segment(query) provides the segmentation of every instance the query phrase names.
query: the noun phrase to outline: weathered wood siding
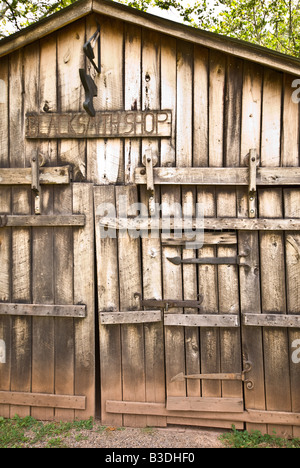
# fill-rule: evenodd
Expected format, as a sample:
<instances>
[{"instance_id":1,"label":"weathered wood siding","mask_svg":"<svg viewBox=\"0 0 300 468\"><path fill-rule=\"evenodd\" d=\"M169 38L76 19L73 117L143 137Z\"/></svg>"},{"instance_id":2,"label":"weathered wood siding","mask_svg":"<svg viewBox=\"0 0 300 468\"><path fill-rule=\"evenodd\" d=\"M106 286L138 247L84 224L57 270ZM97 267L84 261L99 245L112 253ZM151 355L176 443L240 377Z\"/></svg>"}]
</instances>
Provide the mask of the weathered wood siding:
<instances>
[{"instance_id":1,"label":"weathered wood siding","mask_svg":"<svg viewBox=\"0 0 300 468\"><path fill-rule=\"evenodd\" d=\"M292 101L292 83L295 77L209 48L111 17L89 15L40 40L0 59L0 168L30 168L32 154L42 153L49 167L72 165L74 185L43 188L42 215L85 214L90 238L86 240L83 228L7 227L0 229L0 302L46 304L88 304L90 321L81 330L75 319L0 316L0 339L7 344L5 360L10 365L0 365L0 391L90 395L92 402L93 376L89 370L94 363L93 322L93 258L95 246L92 236L93 208L90 185L94 185L94 206L107 202L113 203L119 215L118 197L126 194L131 202L149 202L145 186L135 186L135 169L142 166L142 156L151 148L160 168L211 168L211 174L217 168L246 168L249 162L249 149L256 149L259 167L299 167L299 105ZM241 314L261 314L265 317L271 314L300 315L299 278L299 230L284 230L290 221L299 219L299 188L259 186L255 207L261 222L241 229L229 221L249 218L248 185L173 184L156 186L155 201L164 203L162 216L178 216L175 203L187 203L187 210L195 217L195 203L203 203L209 231L226 229L225 240L208 231L203 249L192 251L163 237L134 239L128 237L100 240L96 217L98 308L100 313L121 313L123 322L110 318L111 323L100 322L101 417L104 423L138 425L189 424L228 427L233 423L240 428L246 420L251 428L273 431L272 415L263 411L277 412L277 431L299 436L299 363L291 361L291 348L300 338L297 327L246 326ZM29 139L25 137L26 113L63 113L83 111L84 92L78 69L87 67L99 90L94 102L95 111L146 111L166 109L172 112L171 137ZM164 325L163 321L127 323L124 312L140 312L135 293L146 299L196 300L203 295L201 310L178 307L172 309L172 314L234 315L241 327L208 327ZM30 187L0 185L0 215L33 215L33 202ZM166 258L179 256L183 258L234 257L243 252L250 246L250 270L231 265L173 265ZM250 390L239 381L173 379L180 374L241 373L248 359L252 362L251 376L256 387ZM101 26L101 74L97 75L84 57L83 44L96 30L96 17ZM75 409L51 409L33 409L36 417L71 417ZM0 415L13 415L15 406L1 405ZM211 399L217 399L218 419L209 412ZM277 219L283 219L283 229L271 229ZM61 383L65 372L72 374L67 382ZM248 416L237 412L244 405ZM64 319L66 330L57 325ZM65 333L72 338L66 344ZM30 410L23 405L23 415ZM87 387L79 390L84 381Z\"/></svg>"},{"instance_id":2,"label":"weathered wood siding","mask_svg":"<svg viewBox=\"0 0 300 468\"><path fill-rule=\"evenodd\" d=\"M50 158L52 164L69 162L73 164L75 180L93 182L97 184L122 183L133 183L134 168L141 164L142 153L149 144L159 156L159 166L196 167L237 167L246 165L246 157L250 148L256 148L260 156L260 166L297 166L299 159L299 106L292 102L291 95L294 90L291 86L294 77L220 52L107 17L96 16L101 25L101 36L102 72L98 76L91 70L98 88L98 97L94 98L95 110L147 110L170 109L173 114L172 139L106 139L31 142L25 138L25 113L30 112L77 112L83 110L84 90L79 77L79 68L84 68L85 62L82 46L95 30L95 17L91 15L68 26L0 60L1 100L1 167L23 167L29 165L31 149L38 144L42 153Z\"/></svg>"}]
</instances>

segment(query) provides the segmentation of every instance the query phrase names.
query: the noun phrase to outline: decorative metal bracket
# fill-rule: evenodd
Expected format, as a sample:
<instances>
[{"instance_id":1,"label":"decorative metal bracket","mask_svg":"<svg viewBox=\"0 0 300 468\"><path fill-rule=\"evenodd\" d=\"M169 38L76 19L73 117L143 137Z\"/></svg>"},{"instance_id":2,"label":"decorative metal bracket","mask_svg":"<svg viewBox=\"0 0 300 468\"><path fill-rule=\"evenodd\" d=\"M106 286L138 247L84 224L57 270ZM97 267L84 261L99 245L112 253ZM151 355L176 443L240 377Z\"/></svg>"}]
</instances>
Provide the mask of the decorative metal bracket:
<instances>
[{"instance_id":1,"label":"decorative metal bracket","mask_svg":"<svg viewBox=\"0 0 300 468\"><path fill-rule=\"evenodd\" d=\"M97 30L89 40L84 44L83 49L86 56L90 61L97 72L98 74L101 73L101 54L100 33L100 26L98 22L96 22L97 26ZM97 56L98 60L98 65L94 62L95 57L94 50L96 43L98 44L98 52Z\"/></svg>"},{"instance_id":2,"label":"decorative metal bracket","mask_svg":"<svg viewBox=\"0 0 300 468\"><path fill-rule=\"evenodd\" d=\"M83 104L85 111L92 117L96 116L95 115L95 111L93 103L93 98L97 96L98 92L97 87L93 79L88 75L84 69L79 70L81 81L85 90L85 100Z\"/></svg>"},{"instance_id":3,"label":"decorative metal bracket","mask_svg":"<svg viewBox=\"0 0 300 468\"><path fill-rule=\"evenodd\" d=\"M97 22L97 30L89 40L84 44L83 49L84 53L91 63L98 74L101 72L101 55L100 32L100 26ZM85 90L85 100L83 104L84 109L91 117L95 117L95 111L93 103L93 98L97 96L98 90L95 82L91 76L86 73L85 69L80 69L79 72L81 81ZM98 66L94 60L95 59L94 48L97 43L98 45Z\"/></svg>"},{"instance_id":4,"label":"decorative metal bracket","mask_svg":"<svg viewBox=\"0 0 300 468\"><path fill-rule=\"evenodd\" d=\"M256 207L257 187L256 181L257 173L257 162L258 164L256 149L250 149L249 156L249 196L249 218L255 218L256 216Z\"/></svg>"},{"instance_id":5,"label":"decorative metal bracket","mask_svg":"<svg viewBox=\"0 0 300 468\"><path fill-rule=\"evenodd\" d=\"M150 215L154 215L155 213L155 196L154 177L153 168L157 165L158 161L158 158L152 154L152 150L151 148L147 148L144 155L143 156L142 162L146 169L147 190L149 191L149 211Z\"/></svg>"},{"instance_id":6,"label":"decorative metal bracket","mask_svg":"<svg viewBox=\"0 0 300 468\"><path fill-rule=\"evenodd\" d=\"M44 166L46 164L47 160L42 154L35 154L32 156L31 163L32 175L31 184L31 188L35 195L34 204L34 211L35 215L40 215L41 213L41 197L40 174L40 167Z\"/></svg>"}]
</instances>

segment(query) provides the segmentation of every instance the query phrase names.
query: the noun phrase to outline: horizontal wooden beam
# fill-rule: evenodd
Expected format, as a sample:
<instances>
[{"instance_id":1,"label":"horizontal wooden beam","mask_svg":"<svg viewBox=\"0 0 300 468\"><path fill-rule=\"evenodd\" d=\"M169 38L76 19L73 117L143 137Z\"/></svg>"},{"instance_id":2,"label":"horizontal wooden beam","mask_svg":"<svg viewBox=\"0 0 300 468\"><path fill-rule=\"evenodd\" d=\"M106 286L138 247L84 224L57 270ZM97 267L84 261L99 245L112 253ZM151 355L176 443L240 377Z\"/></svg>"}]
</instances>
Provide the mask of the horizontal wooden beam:
<instances>
[{"instance_id":1,"label":"horizontal wooden beam","mask_svg":"<svg viewBox=\"0 0 300 468\"><path fill-rule=\"evenodd\" d=\"M204 218L202 228L209 230L221 230L225 229L230 230L248 230L252 231L259 230L266 231L287 230L300 231L300 219L265 218ZM163 230L184 229L184 220L180 219L167 219L145 218L112 218L96 216L96 223L100 223L102 226L113 229L134 230ZM199 220L193 219L189 228L194 230L199 229Z\"/></svg>"},{"instance_id":2,"label":"horizontal wooden beam","mask_svg":"<svg viewBox=\"0 0 300 468\"><path fill-rule=\"evenodd\" d=\"M0 215L0 228L3 227L57 227L80 226L85 226L85 215L32 215Z\"/></svg>"},{"instance_id":3,"label":"horizontal wooden beam","mask_svg":"<svg viewBox=\"0 0 300 468\"><path fill-rule=\"evenodd\" d=\"M243 400L240 398L212 397L168 397L167 402L167 409L175 411L202 411L223 412L238 413L243 412Z\"/></svg>"},{"instance_id":4,"label":"horizontal wooden beam","mask_svg":"<svg viewBox=\"0 0 300 468\"><path fill-rule=\"evenodd\" d=\"M243 325L248 326L276 327L300 328L300 315L290 315L274 313L275 314L252 314L248 313L242 315L242 321Z\"/></svg>"},{"instance_id":5,"label":"horizontal wooden beam","mask_svg":"<svg viewBox=\"0 0 300 468\"><path fill-rule=\"evenodd\" d=\"M32 316L55 317L65 317L82 318L86 317L86 305L51 305L29 304L0 303L0 315L19 316Z\"/></svg>"},{"instance_id":6,"label":"horizontal wooden beam","mask_svg":"<svg viewBox=\"0 0 300 468\"><path fill-rule=\"evenodd\" d=\"M139 311L117 312L100 312L99 316L100 318L100 322L102 325L123 324L130 324L147 323L158 322L162 321L162 312L157 310L152 311L148 310L146 311Z\"/></svg>"},{"instance_id":7,"label":"horizontal wooden beam","mask_svg":"<svg viewBox=\"0 0 300 468\"><path fill-rule=\"evenodd\" d=\"M239 327L239 315L217 315L187 314L165 314L164 319L164 325L169 326L176 326L199 327L229 327L227 328L235 327Z\"/></svg>"},{"instance_id":8,"label":"horizontal wooden beam","mask_svg":"<svg viewBox=\"0 0 300 468\"><path fill-rule=\"evenodd\" d=\"M235 185L248 186L250 174L248 167L232 168L182 168L176 167L168 168L156 167L153 169L154 185L176 184L185 185ZM296 185L300 185L300 167L258 167L256 177L256 185L261 186ZM135 170L135 184L146 184L147 180L144 168L140 167Z\"/></svg>"},{"instance_id":9,"label":"horizontal wooden beam","mask_svg":"<svg viewBox=\"0 0 300 468\"><path fill-rule=\"evenodd\" d=\"M0 404L7 404L25 406L41 407L60 408L69 409L84 410L86 407L86 397L84 396L63 395L38 393L16 392L0 391Z\"/></svg>"},{"instance_id":10,"label":"horizontal wooden beam","mask_svg":"<svg viewBox=\"0 0 300 468\"><path fill-rule=\"evenodd\" d=\"M269 411L263 411L249 409L240 413L220 412L215 413L210 411L205 411L201 412L195 411L184 411L180 412L181 418L186 418L212 420L221 420L228 421L232 420L253 423L289 425L300 426L300 413ZM179 417L178 411L170 410L167 409L165 403L139 402L106 400L106 410L108 413L123 414L130 414L156 416Z\"/></svg>"},{"instance_id":11,"label":"horizontal wooden beam","mask_svg":"<svg viewBox=\"0 0 300 468\"><path fill-rule=\"evenodd\" d=\"M65 166L61 167L41 167L39 171L39 183L47 185L55 185L70 184L71 180L71 170L70 166ZM31 185L32 181L32 168L0 168L0 185Z\"/></svg>"}]
</instances>

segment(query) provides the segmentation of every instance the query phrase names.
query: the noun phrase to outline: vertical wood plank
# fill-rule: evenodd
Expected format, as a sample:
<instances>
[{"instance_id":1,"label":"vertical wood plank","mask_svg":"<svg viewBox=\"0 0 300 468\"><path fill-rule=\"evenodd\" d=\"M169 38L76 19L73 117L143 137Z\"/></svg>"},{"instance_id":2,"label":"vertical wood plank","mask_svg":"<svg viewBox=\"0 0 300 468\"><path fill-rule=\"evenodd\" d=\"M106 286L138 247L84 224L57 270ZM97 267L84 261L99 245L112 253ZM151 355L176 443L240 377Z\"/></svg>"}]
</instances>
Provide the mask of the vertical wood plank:
<instances>
[{"instance_id":1,"label":"vertical wood plank","mask_svg":"<svg viewBox=\"0 0 300 468\"><path fill-rule=\"evenodd\" d=\"M234 314L239 315L239 287L237 266L232 265L218 265L218 272L219 314ZM221 372L241 372L241 352L240 329L221 329L220 334L221 368ZM236 193L235 188L226 188L226 190L218 189L217 194L217 216L221 217L225 216L232 217L236 217ZM242 397L242 387L240 382L222 381L222 397ZM218 257L237 256L236 246L218 246Z\"/></svg>"},{"instance_id":2,"label":"vertical wood plank","mask_svg":"<svg viewBox=\"0 0 300 468\"><path fill-rule=\"evenodd\" d=\"M8 59L9 58L5 57L0 60L0 167L9 167L9 151L8 147L9 141L8 135L9 123L9 102L8 98L9 90L9 74Z\"/></svg>"},{"instance_id":3,"label":"vertical wood plank","mask_svg":"<svg viewBox=\"0 0 300 468\"><path fill-rule=\"evenodd\" d=\"M299 314L300 308L300 281L299 260L300 238L299 233L295 232L285 232L286 267L287 301L287 314ZM296 362L292 358L292 354L294 350L293 345L296 341L300 339L300 329L292 329L288 331L289 358L290 362L291 392L292 412L298 412L300 405L300 396L299 392L300 384L300 375L299 368L300 364ZM284 209L285 217L299 218L300 215L299 210L300 202L299 204L300 194L299 189L284 189ZM300 430L299 426L293 426L293 437L300 437Z\"/></svg>"},{"instance_id":4,"label":"vertical wood plank","mask_svg":"<svg viewBox=\"0 0 300 468\"><path fill-rule=\"evenodd\" d=\"M198 265L198 272L199 294L204 298L201 307L201 313L206 314L216 313L219 307L218 298L218 286L217 265ZM201 373L218 373L221 371L220 356L220 331L215 328L202 328L200 332L201 360ZM197 201L204 205L204 217L216 217L215 189L211 187L198 188ZM202 381L202 396L213 397L221 397L221 381ZM198 257L215 257L217 254L215 246L204 246L198 252Z\"/></svg>"},{"instance_id":5,"label":"vertical wood plank","mask_svg":"<svg viewBox=\"0 0 300 468\"><path fill-rule=\"evenodd\" d=\"M58 103L58 111L63 112L78 111L82 110L82 104L84 100L84 92L79 75L79 69L84 67L84 61L83 44L85 40L85 20L83 19L64 28L57 33L57 57ZM73 180L80 181L86 179L86 141L77 139L69 140L62 139L60 143L59 152L59 163L73 164Z\"/></svg>"},{"instance_id":6,"label":"vertical wood plank","mask_svg":"<svg viewBox=\"0 0 300 468\"><path fill-rule=\"evenodd\" d=\"M7 57L0 59L0 167L9 167L9 136L8 132L9 126L9 110L8 105L9 101L8 97L9 93L9 62ZM1 228L0 233L0 302L11 302L11 228ZM0 387L1 391L10 391L11 369L11 317L0 317L0 338L4 343L6 357L4 362L0 364ZM1 214L10 214L11 210L11 188L2 187L0 190L0 210ZM0 405L0 416L8 418L10 415L10 410L9 405Z\"/></svg>"},{"instance_id":7,"label":"vertical wood plank","mask_svg":"<svg viewBox=\"0 0 300 468\"><path fill-rule=\"evenodd\" d=\"M165 403L165 375L164 352L164 336L163 321L156 323L144 324L145 342L145 360L146 382L146 401L161 403ZM162 284L161 261L161 244L159 234L157 237L149 235L141 240L142 244L142 272L143 294L143 299L162 299ZM147 416L147 426L166 426L166 417ZM147 207L148 201L148 194L145 186L141 188L141 202ZM156 192L156 201L159 205L159 194Z\"/></svg>"},{"instance_id":8,"label":"vertical wood plank","mask_svg":"<svg viewBox=\"0 0 300 468\"><path fill-rule=\"evenodd\" d=\"M255 148L260 155L261 128L262 67L253 64L245 61L243 66L244 70L242 89L241 145L240 165L245 166L248 162L246 157L251 148ZM259 232L238 232L239 253L244 252L250 247L249 260L252 269L240 268L239 272L240 288L240 303L241 313L246 313L255 310L256 313L261 313L260 272ZM263 339L261 327L242 327L242 352L244 364L249 360L252 364L252 370L249 376L255 383L254 389L248 390L244 385L245 409L252 408L266 410L265 396ZM238 217L249 217L249 203L247 189L237 188ZM259 430L264 434L267 430L267 426L247 423L246 430Z\"/></svg>"},{"instance_id":9,"label":"vertical wood plank","mask_svg":"<svg viewBox=\"0 0 300 468\"><path fill-rule=\"evenodd\" d=\"M187 374L196 374L200 373L200 356L199 329L196 327L187 327L184 329L185 339L185 348L186 370ZM198 287L197 286L197 265L183 265L183 296L184 300L197 300ZM196 215L195 202L196 204L196 188L186 186L182 188L182 206L184 219L190 219ZM187 396L201 396L200 381L194 380L187 380ZM183 247L182 258L196 258L196 249L187 249ZM198 310L185 308L184 312L187 314L193 314L198 313Z\"/></svg>"},{"instance_id":10,"label":"vertical wood plank","mask_svg":"<svg viewBox=\"0 0 300 468\"><path fill-rule=\"evenodd\" d=\"M238 167L240 163L241 127L242 92L243 70L243 61L235 57L227 56L227 65L226 63L227 74L225 98L224 138L225 164L228 167Z\"/></svg>"},{"instance_id":11,"label":"vertical wood plank","mask_svg":"<svg viewBox=\"0 0 300 468\"><path fill-rule=\"evenodd\" d=\"M251 266L250 268L240 268L239 272L240 288L240 306L242 314L251 313L261 314L260 272L259 232L241 231L238 234L239 253L249 253L247 260ZM242 353L244 364L250 362L252 366L251 372L246 376L254 382L254 388L250 391L244 385L245 405L246 409L266 410L265 397L264 368L263 341L262 327L246 327L242 325L241 331L242 335ZM244 218L248 216L248 197L247 190L238 189L238 217ZM246 427L248 431L260 430L263 434L267 432L267 426L263 424L246 423Z\"/></svg>"},{"instance_id":12,"label":"vertical wood plank","mask_svg":"<svg viewBox=\"0 0 300 468\"><path fill-rule=\"evenodd\" d=\"M119 110L123 108L123 47L124 38L123 23L119 20L108 16L98 18L101 25L101 63L102 69L99 75L93 71L93 67L88 62L87 67L91 74L98 88L98 95L94 100L95 109L100 110ZM124 181L123 143L120 139L96 139L87 142L88 162L88 180L98 184L106 184ZM87 19L87 38L90 38L96 30L95 18L92 16Z\"/></svg>"},{"instance_id":13,"label":"vertical wood plank","mask_svg":"<svg viewBox=\"0 0 300 468\"><path fill-rule=\"evenodd\" d=\"M284 411L291 411L291 397L289 365L289 352L287 329L274 329L266 327L263 331L265 372L266 404L267 410ZM262 313L275 313L286 314L286 299L284 245L283 233L278 231L276 232L260 232L260 241L261 275L262 309ZM259 190L259 212L261 217L277 217L279 218L283 216L282 196L282 189ZM286 435L292 433L292 429L289 425L285 427L268 425L268 430L271 434L274 428L278 435L282 434Z\"/></svg>"},{"instance_id":14,"label":"vertical wood plank","mask_svg":"<svg viewBox=\"0 0 300 468\"><path fill-rule=\"evenodd\" d=\"M209 129L208 125L209 121L208 80L209 77L208 72L208 56L209 54L208 49L195 45L194 50L194 68L193 113L194 124L193 143L193 166L197 167L201 166L208 167L208 147Z\"/></svg>"},{"instance_id":15,"label":"vertical wood plank","mask_svg":"<svg viewBox=\"0 0 300 468\"><path fill-rule=\"evenodd\" d=\"M225 75L226 57L224 54L214 50L210 50L210 62L209 85L209 165L212 167L223 167L223 154L224 110Z\"/></svg>"},{"instance_id":16,"label":"vertical wood plank","mask_svg":"<svg viewBox=\"0 0 300 468\"><path fill-rule=\"evenodd\" d=\"M184 332L183 327L171 327L165 326L165 348L166 370L166 378L167 396L186 396L186 386L185 382L171 382L171 379L179 373L185 373L184 338ZM162 246L163 295L164 299L175 299L182 300L183 295L182 286L182 267L171 263L166 259L169 257L181 256L181 248L176 246L172 247L166 246ZM162 189L161 199L162 205L162 217L166 217L182 218L180 187L167 186ZM174 313L183 313L183 310L178 308L168 310Z\"/></svg>"},{"instance_id":17,"label":"vertical wood plank","mask_svg":"<svg viewBox=\"0 0 300 468\"><path fill-rule=\"evenodd\" d=\"M242 137L241 142L241 165L246 165L245 158L248 155L251 148L256 148L257 152L260 153L261 141L261 122L262 80L263 68L250 62L245 61L244 64L243 90L242 97L242 124L241 133Z\"/></svg>"},{"instance_id":18,"label":"vertical wood plank","mask_svg":"<svg viewBox=\"0 0 300 468\"><path fill-rule=\"evenodd\" d=\"M10 56L9 105L9 115L10 119L9 128L10 135L9 139L10 167L24 167L30 165L30 154L33 146L24 145L24 109L30 102L36 110L36 93L30 81L30 76L37 78L36 74L38 59L36 50L32 47L27 47L22 51L18 51ZM31 318L15 317L12 321L11 356L11 390L22 391L30 391L31 385ZM19 302L31 302L31 264L30 241L31 237L29 228L17 228L12 231L12 260L11 264L12 274L12 301ZM14 214L31 214L31 198L30 189L26 188L14 187L12 191L12 208ZM30 407L19 407L11 406L10 412L13 417L16 413L21 417L28 416L30 412ZM28 93L24 93L26 83L29 87ZM33 94L31 100L28 95L31 90ZM31 66L31 75L27 70ZM20 155L20 148L24 149Z\"/></svg>"},{"instance_id":19,"label":"vertical wood plank","mask_svg":"<svg viewBox=\"0 0 300 468\"><path fill-rule=\"evenodd\" d=\"M65 395L74 395L74 353L75 349L74 338L74 319L70 318L54 318L55 370L55 393ZM54 229L54 265L54 299L56 304L66 305L74 303L73 294L74 289L73 270L73 235L72 228L67 227ZM53 212L58 215L68 213L72 213L72 186L60 186L54 188ZM70 409L55 409L55 420L74 420L74 410Z\"/></svg>"},{"instance_id":20,"label":"vertical wood plank","mask_svg":"<svg viewBox=\"0 0 300 468\"><path fill-rule=\"evenodd\" d=\"M84 214L86 218L85 227L73 230L74 268L74 304L86 304L87 315L84 320L75 321L75 384L74 382L75 395L85 395L87 398L85 410L75 410L75 419L85 419L95 416L95 272L94 257L95 253L94 232L93 197L92 184L76 183L73 186L73 214Z\"/></svg>"},{"instance_id":21,"label":"vertical wood plank","mask_svg":"<svg viewBox=\"0 0 300 468\"><path fill-rule=\"evenodd\" d=\"M161 109L170 109L172 112L172 137L167 139L161 139L161 167L170 167L175 166L176 156L176 110L177 102L176 98L177 76L177 42L175 38L171 38L163 35L161 37Z\"/></svg>"},{"instance_id":22,"label":"vertical wood plank","mask_svg":"<svg viewBox=\"0 0 300 468\"><path fill-rule=\"evenodd\" d=\"M39 112L57 112L57 39L56 34L44 38L40 42L40 65L39 74L40 78L39 95ZM57 152L58 142L55 140L42 140L39 142L40 152L47 161L47 165L57 165Z\"/></svg>"},{"instance_id":23,"label":"vertical wood plank","mask_svg":"<svg viewBox=\"0 0 300 468\"><path fill-rule=\"evenodd\" d=\"M126 24L124 27L125 46L124 85L124 100L125 110L141 110L141 64L141 28L134 25ZM140 152L141 140L137 138L133 139L124 139L124 146L125 178L125 184L134 184L134 172L136 167L141 164L141 157Z\"/></svg>"},{"instance_id":24,"label":"vertical wood plank","mask_svg":"<svg viewBox=\"0 0 300 468\"><path fill-rule=\"evenodd\" d=\"M193 46L187 42L179 41L177 43L177 105L176 138L176 163L177 167L192 167L192 148L193 112L192 99L193 85L192 81L193 73Z\"/></svg>"},{"instance_id":25,"label":"vertical wood plank","mask_svg":"<svg viewBox=\"0 0 300 468\"><path fill-rule=\"evenodd\" d=\"M280 148L281 126L281 112L282 90L282 74L273 70L267 69L264 70L263 91L262 116L261 158L261 166L280 166Z\"/></svg>"},{"instance_id":26,"label":"vertical wood plank","mask_svg":"<svg viewBox=\"0 0 300 468\"><path fill-rule=\"evenodd\" d=\"M163 322L154 324L146 324L143 326L144 330L145 346L145 371L146 401L153 402L165 402L165 396L164 349L164 343ZM160 108L162 83L161 80L161 66L163 66L161 55L161 35L152 31L143 31L142 36L142 108L148 110ZM150 237L150 235L141 239L142 251L142 277L143 295L144 299L154 298L158 299L162 299L161 254L160 240L158 236ZM143 139L141 146L143 156L148 148L152 148L152 153L159 160L160 141L153 139ZM146 422L148 426L166 426L166 417L152 417L148 416ZM149 200L150 194L144 185L140 190L141 201L145 206L148 211L149 208ZM156 197L155 202L159 204L160 200L160 193L158 188L156 188Z\"/></svg>"},{"instance_id":27,"label":"vertical wood plank","mask_svg":"<svg viewBox=\"0 0 300 468\"><path fill-rule=\"evenodd\" d=\"M156 32L145 30L142 34L142 110L151 110L159 108L160 102L160 35ZM153 156L157 156L159 161L159 140L155 139L148 139L142 138L142 158L147 148L151 148Z\"/></svg>"},{"instance_id":28,"label":"vertical wood plank","mask_svg":"<svg viewBox=\"0 0 300 468\"><path fill-rule=\"evenodd\" d=\"M283 79L283 113L282 124L281 147L281 158L282 166L299 166L299 104L292 101L292 83L296 77L290 75L284 74Z\"/></svg>"},{"instance_id":29,"label":"vertical wood plank","mask_svg":"<svg viewBox=\"0 0 300 468\"><path fill-rule=\"evenodd\" d=\"M123 400L136 401L145 401L145 376L144 333L143 324L121 326L122 346ZM119 233L118 246L119 275L120 295L120 311L138 310L139 305L134 293L141 293L142 289L141 280L141 264L139 239L131 238L128 232L123 233ZM137 203L137 192L136 187L130 186L116 186L117 216L132 216L136 215L136 208L132 205ZM124 415L124 425L141 427L146 425L148 417L139 415L138 416ZM125 199L126 205L123 204Z\"/></svg>"},{"instance_id":30,"label":"vertical wood plank","mask_svg":"<svg viewBox=\"0 0 300 468\"><path fill-rule=\"evenodd\" d=\"M46 317L33 317L32 323L32 392L43 393L54 393L54 362L55 358L54 343L54 318ZM34 304L54 304L54 257L53 240L54 236L53 229L45 228L34 228L32 236L32 299ZM53 214L53 187L48 188L44 188L41 207L42 214L47 215ZM36 408L31 409L32 416L38 419L50 420L54 418L54 409L50 408Z\"/></svg>"},{"instance_id":31,"label":"vertical wood plank","mask_svg":"<svg viewBox=\"0 0 300 468\"><path fill-rule=\"evenodd\" d=\"M109 424L119 426L123 425L122 418L122 414L118 414L106 413L106 400L111 399L118 401L122 401L122 366L121 343L121 331L119 325L109 326L99 324L100 362L101 409L101 421L105 424ZM96 265L97 270L98 312L107 311L119 311L119 300L118 263L116 260L118 256L118 247L117 232L115 238L107 237L101 239L101 232L99 223L96 222L95 230L96 236L96 252L97 256ZM115 212L115 188L112 186L98 186L94 188L94 198L95 214L104 214L104 204L109 204ZM95 385L100 385L97 381Z\"/></svg>"}]
</instances>

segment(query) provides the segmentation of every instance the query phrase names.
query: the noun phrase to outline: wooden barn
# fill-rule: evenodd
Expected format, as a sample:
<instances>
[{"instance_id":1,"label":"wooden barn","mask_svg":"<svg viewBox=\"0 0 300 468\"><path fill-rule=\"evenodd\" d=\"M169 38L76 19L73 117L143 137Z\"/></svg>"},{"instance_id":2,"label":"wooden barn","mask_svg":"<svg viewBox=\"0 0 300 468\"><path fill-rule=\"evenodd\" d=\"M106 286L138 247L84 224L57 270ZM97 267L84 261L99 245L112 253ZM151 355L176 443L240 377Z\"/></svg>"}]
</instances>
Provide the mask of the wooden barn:
<instances>
[{"instance_id":1,"label":"wooden barn","mask_svg":"<svg viewBox=\"0 0 300 468\"><path fill-rule=\"evenodd\" d=\"M83 0L22 31L0 41L0 417L32 416L38 419L72 420L99 416L104 424L136 427L178 425L257 429L266 432L300 437L300 211L299 112L300 60L251 44L188 27L106 0Z\"/></svg>"}]
</instances>

